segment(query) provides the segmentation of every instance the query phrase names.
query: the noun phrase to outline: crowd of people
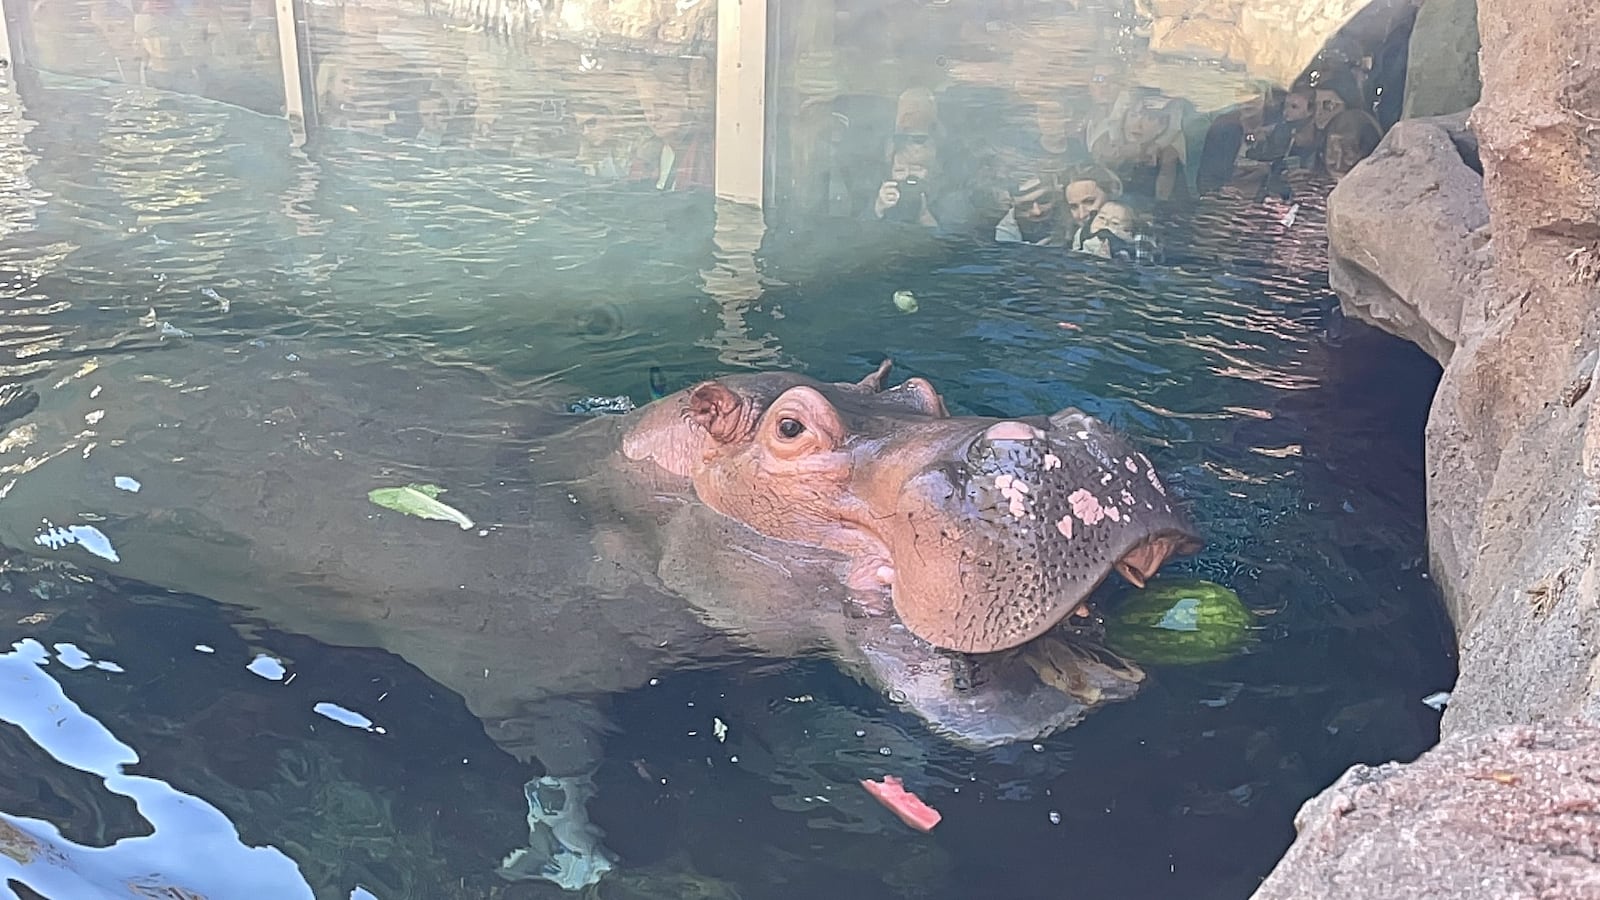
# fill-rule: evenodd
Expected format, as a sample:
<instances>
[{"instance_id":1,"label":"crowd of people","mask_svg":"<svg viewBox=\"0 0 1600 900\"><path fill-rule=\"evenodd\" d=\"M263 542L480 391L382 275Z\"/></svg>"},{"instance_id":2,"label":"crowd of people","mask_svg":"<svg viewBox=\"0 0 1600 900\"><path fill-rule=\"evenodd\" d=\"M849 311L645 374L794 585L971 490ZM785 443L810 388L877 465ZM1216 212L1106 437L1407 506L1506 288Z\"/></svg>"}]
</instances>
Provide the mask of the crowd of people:
<instances>
[{"instance_id":1,"label":"crowd of people","mask_svg":"<svg viewBox=\"0 0 1600 900\"><path fill-rule=\"evenodd\" d=\"M1202 196L1224 192L1287 201L1308 191L1325 191L1374 150L1387 124L1378 117L1396 107L1403 80L1390 69L1373 72L1371 53L1352 60L1336 48L1324 52L1308 75L1285 89L1271 88L1233 107L1206 113L1184 98L1136 81L1125 59L1112 54L1092 66L1083 85L1045 91L1046 96L1009 104L1010 121L982 114L1007 103L979 92L976 100L954 86L939 95L916 87L901 94L892 110L873 115L872 100L858 97L831 98L802 110L792 137L815 145L798 155L792 201L814 214L858 216L999 242L1049 246L1116 259L1159 259L1163 225Z\"/></svg>"}]
</instances>

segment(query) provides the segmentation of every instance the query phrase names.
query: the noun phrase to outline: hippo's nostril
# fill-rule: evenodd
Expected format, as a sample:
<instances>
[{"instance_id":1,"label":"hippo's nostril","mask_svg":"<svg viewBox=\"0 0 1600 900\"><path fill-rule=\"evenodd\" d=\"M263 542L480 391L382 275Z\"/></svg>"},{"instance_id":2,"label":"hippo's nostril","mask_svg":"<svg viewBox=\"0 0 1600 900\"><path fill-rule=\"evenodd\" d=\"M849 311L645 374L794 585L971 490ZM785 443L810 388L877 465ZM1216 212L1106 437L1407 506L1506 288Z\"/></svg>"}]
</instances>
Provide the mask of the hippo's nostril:
<instances>
[{"instance_id":1,"label":"hippo's nostril","mask_svg":"<svg viewBox=\"0 0 1600 900\"><path fill-rule=\"evenodd\" d=\"M1037 440L1044 437L1044 433L1039 429L1029 424L1017 421L1004 421L990 427L984 432L984 438L989 441L1028 441Z\"/></svg>"}]
</instances>

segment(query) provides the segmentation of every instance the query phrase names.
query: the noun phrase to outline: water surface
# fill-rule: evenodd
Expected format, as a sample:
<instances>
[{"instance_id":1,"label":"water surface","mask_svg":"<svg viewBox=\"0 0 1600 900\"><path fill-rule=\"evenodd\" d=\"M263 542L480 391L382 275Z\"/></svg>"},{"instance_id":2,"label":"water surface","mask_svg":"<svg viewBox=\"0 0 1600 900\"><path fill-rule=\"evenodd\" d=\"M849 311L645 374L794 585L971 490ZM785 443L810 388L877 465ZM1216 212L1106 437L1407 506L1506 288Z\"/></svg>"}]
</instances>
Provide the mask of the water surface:
<instances>
[{"instance_id":1,"label":"water surface","mask_svg":"<svg viewBox=\"0 0 1600 900\"><path fill-rule=\"evenodd\" d=\"M281 122L245 109L133 86L44 74L26 106L0 114L2 378L48 393L85 367L160 355L158 369L183 371L185 354L381 355L416 377L459 367L571 399L624 395L645 403L653 367L671 389L728 369L782 366L853 381L888 354L901 374L929 376L957 409L992 415L1035 414L1074 404L1131 433L1191 505L1208 549L1176 567L1232 586L1258 614L1262 640L1249 654L1206 667L1156 668L1141 694L1041 743L973 753L947 744L821 659L720 658L668 671L616 698L594 816L630 872L596 896L1222 898L1247 896L1292 839L1293 811L1352 763L1412 758L1437 739L1437 714L1419 701L1454 678L1443 624L1423 563L1421 421L1438 370L1416 350L1340 322L1327 289L1319 193L1302 195L1298 212L1236 192L1207 198L1170 224L1169 265L1133 266L1033 247L1002 247L836 220L821 228L773 223L697 197L600 189L567 170L485 153L451 155L384 135L330 132L306 153L286 149ZM492 868L527 837L522 785L535 770L498 750L458 697L392 654L363 646L326 646L210 599L89 573L79 545L54 551L9 547L0 579L2 678L52 679L70 702L125 746L0 725L0 849L20 846L5 822L46 821L78 849L63 871L81 886L126 884L141 862L176 876L206 877L200 834L212 858L242 865L249 847L275 847L319 896L438 897L554 896L546 886L499 882ZM897 770L946 817L933 835L911 834L863 795L856 780ZM218 813L178 820L132 799L114 766L125 768ZM0 480L52 478L47 449L14 444L0 455ZM153 831L160 837L109 863L87 851ZM126 473L143 480L182 475L177 462ZM908 315L890 297L908 289L919 305ZM115 407L108 414L139 423L140 409ZM40 711L13 703L7 721Z\"/></svg>"}]
</instances>

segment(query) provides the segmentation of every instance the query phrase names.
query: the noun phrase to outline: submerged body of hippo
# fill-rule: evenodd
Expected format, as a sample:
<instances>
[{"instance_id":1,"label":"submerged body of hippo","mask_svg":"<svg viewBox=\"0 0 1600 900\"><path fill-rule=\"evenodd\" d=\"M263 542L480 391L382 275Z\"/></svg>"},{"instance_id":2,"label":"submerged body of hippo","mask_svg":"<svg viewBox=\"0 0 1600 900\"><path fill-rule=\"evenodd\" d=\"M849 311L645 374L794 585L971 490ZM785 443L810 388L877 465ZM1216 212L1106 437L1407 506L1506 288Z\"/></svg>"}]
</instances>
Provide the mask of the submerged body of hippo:
<instances>
[{"instance_id":1,"label":"submerged body of hippo","mask_svg":"<svg viewBox=\"0 0 1600 900\"><path fill-rule=\"evenodd\" d=\"M1198 541L1147 459L1095 419L1074 410L1015 420L951 416L933 386L919 378L889 389L886 365L857 383L824 383L793 373L742 374L705 382L625 416L581 418L556 414L548 396L460 367L426 367L427 378L371 355L216 351L193 345L90 364L40 390L41 404L11 431L0 460L0 540L15 548L63 556L153 585L206 596L325 642L387 648L460 695L498 744L546 769L528 788L536 841L506 871L581 886L611 865L583 814L584 777L597 761L597 737L574 702L636 687L664 668L723 653L729 642L775 656L824 651L956 742L976 747L1036 738L1072 724L1096 704L1133 695L1140 673L1077 636L1091 591L1114 571L1137 584ZM473 519L473 528L409 517L369 503L368 490L417 482L444 486L442 500Z\"/></svg>"}]
</instances>

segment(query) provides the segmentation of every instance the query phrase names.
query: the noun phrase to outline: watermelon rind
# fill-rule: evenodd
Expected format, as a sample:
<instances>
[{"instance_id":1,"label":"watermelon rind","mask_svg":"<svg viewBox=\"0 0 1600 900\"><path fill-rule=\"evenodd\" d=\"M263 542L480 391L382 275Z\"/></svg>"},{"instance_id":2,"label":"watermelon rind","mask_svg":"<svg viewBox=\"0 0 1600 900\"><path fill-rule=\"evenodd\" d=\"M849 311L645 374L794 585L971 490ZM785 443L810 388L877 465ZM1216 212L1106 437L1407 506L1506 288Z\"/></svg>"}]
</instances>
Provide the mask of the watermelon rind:
<instances>
[{"instance_id":1,"label":"watermelon rind","mask_svg":"<svg viewBox=\"0 0 1600 900\"><path fill-rule=\"evenodd\" d=\"M1188 577L1154 580L1144 588L1134 590L1114 604L1106 623L1106 647L1138 663L1157 665L1191 665L1222 661L1238 654L1251 640L1254 615L1233 590L1213 582Z\"/></svg>"}]
</instances>

